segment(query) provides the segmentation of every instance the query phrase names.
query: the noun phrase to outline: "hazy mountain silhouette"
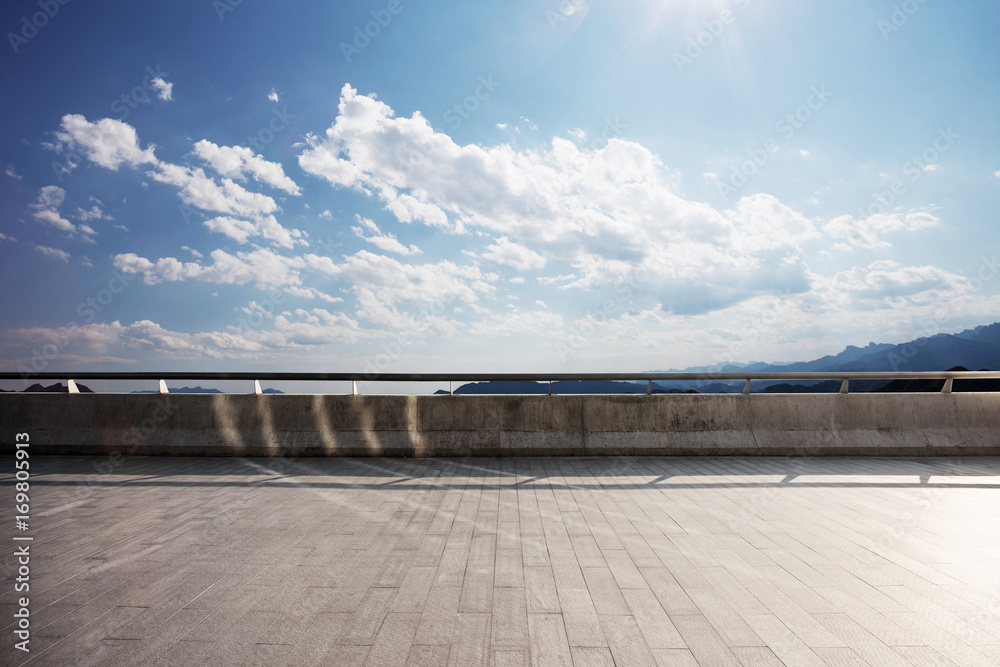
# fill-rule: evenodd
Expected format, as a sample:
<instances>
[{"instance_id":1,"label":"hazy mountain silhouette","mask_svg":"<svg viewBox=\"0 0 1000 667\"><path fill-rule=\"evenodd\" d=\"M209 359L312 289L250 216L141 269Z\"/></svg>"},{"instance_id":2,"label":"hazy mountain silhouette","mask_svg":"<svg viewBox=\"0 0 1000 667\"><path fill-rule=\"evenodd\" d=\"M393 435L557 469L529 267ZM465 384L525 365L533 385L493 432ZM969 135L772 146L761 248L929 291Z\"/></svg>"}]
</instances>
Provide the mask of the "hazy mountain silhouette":
<instances>
[{"instance_id":1,"label":"hazy mountain silhouette","mask_svg":"<svg viewBox=\"0 0 1000 667\"><path fill-rule=\"evenodd\" d=\"M200 386L192 387L185 386L180 388L170 388L170 394L218 394L225 393L220 390L215 388L204 388ZM275 389L269 388L262 390L262 394L282 394L285 392ZM138 390L130 393L147 394L157 394L159 390Z\"/></svg>"},{"instance_id":2,"label":"hazy mountain silhouette","mask_svg":"<svg viewBox=\"0 0 1000 667\"><path fill-rule=\"evenodd\" d=\"M943 334L915 339L904 343L869 343L863 347L848 345L842 352L809 361L786 363L751 362L719 364L648 372L725 373L756 372L849 372L965 370L971 368L987 370L1000 370L1000 322L952 334ZM628 382L589 381L587 382L553 382L552 394L617 393L645 394L646 381ZM482 382L463 385L455 389L455 394L548 394L548 384L531 382ZM742 391L744 382L692 381L653 382L653 393L677 393L694 390L700 393L737 393ZM840 380L793 383L775 381L754 381L752 391L774 393L839 392ZM848 386L852 392L877 391L939 391L944 381L855 381ZM968 380L955 382L954 391L993 391L992 387L1000 381L986 380Z\"/></svg>"},{"instance_id":3,"label":"hazy mountain silhouette","mask_svg":"<svg viewBox=\"0 0 1000 667\"><path fill-rule=\"evenodd\" d=\"M68 387L59 382L48 386L44 386L40 383L36 383L23 390L23 392L42 393L68 393ZM77 383L77 387L80 393L94 393L90 388L83 384Z\"/></svg>"}]
</instances>

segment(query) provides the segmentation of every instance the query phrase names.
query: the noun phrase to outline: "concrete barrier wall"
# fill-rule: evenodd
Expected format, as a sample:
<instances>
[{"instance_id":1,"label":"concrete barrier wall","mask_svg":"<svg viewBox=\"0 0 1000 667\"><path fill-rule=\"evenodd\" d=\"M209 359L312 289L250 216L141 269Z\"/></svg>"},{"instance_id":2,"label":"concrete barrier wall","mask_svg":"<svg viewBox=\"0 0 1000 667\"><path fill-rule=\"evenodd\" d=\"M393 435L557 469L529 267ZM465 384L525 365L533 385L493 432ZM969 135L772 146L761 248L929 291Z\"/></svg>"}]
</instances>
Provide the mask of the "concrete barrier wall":
<instances>
[{"instance_id":1,"label":"concrete barrier wall","mask_svg":"<svg viewBox=\"0 0 1000 667\"><path fill-rule=\"evenodd\" d=\"M254 456L408 456L657 455L846 455L914 456L939 455L1000 455L1000 393L668 395L490 396L285 395L13 394L0 394L0 420L7 435L2 443L5 454L13 450L11 432L29 432L32 453L155 455Z\"/></svg>"}]
</instances>

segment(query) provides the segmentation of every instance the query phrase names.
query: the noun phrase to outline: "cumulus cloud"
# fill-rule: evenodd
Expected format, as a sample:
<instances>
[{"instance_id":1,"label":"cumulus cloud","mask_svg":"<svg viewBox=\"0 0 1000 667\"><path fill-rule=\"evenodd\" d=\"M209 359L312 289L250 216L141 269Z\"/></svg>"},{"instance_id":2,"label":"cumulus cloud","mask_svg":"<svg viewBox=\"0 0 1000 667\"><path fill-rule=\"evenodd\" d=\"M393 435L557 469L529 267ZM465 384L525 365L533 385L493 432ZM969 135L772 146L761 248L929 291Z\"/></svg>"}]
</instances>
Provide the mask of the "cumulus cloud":
<instances>
[{"instance_id":1,"label":"cumulus cloud","mask_svg":"<svg viewBox=\"0 0 1000 667\"><path fill-rule=\"evenodd\" d=\"M273 213L278 207L272 198L262 194L248 191L230 179L223 178L220 186L201 169L163 163L158 169L149 173L150 177L159 182L172 185L180 189L180 198L184 203L202 209L243 216L247 216Z\"/></svg>"},{"instance_id":2,"label":"cumulus cloud","mask_svg":"<svg viewBox=\"0 0 1000 667\"><path fill-rule=\"evenodd\" d=\"M482 254L483 258L502 264L508 265L518 270L539 269L543 268L546 262L546 258L540 254L511 241L506 237L500 237L496 242L488 247Z\"/></svg>"},{"instance_id":3,"label":"cumulus cloud","mask_svg":"<svg viewBox=\"0 0 1000 667\"><path fill-rule=\"evenodd\" d=\"M182 359L186 360L223 359L254 360L263 352L277 359L283 354L310 352L331 344L353 344L365 339L380 337L382 332L363 329L355 320L341 313L331 313L321 308L301 309L272 318L272 326L266 329L247 325L248 316L221 330L190 333L168 329L146 318L125 325L120 322L81 324L70 330L64 327L52 328L27 328L0 331L0 341L9 348L29 350L38 345L55 340L69 341L56 358L63 363L92 363L97 360L118 363L130 363L135 356L146 355L161 359ZM253 312L256 303L244 312Z\"/></svg>"},{"instance_id":4,"label":"cumulus cloud","mask_svg":"<svg viewBox=\"0 0 1000 667\"><path fill-rule=\"evenodd\" d=\"M415 245L406 246L399 242L394 235L387 233L383 234L372 220L356 215L355 217L360 226L356 226L352 227L352 231L361 239L385 251L403 255L420 254L422 251ZM369 232L373 232L371 236L366 236L365 233L366 228Z\"/></svg>"},{"instance_id":5,"label":"cumulus cloud","mask_svg":"<svg viewBox=\"0 0 1000 667\"><path fill-rule=\"evenodd\" d=\"M112 220L111 216L104 212L99 203L91 206L91 208L87 210L77 207L76 218L83 222L91 220Z\"/></svg>"},{"instance_id":6,"label":"cumulus cloud","mask_svg":"<svg viewBox=\"0 0 1000 667\"><path fill-rule=\"evenodd\" d=\"M268 249L259 249L249 252L228 253L220 248L210 253L211 265L198 262L184 262L172 257L165 257L152 261L133 253L118 254L113 258L114 267L126 274L141 274L146 284L191 280L213 283L242 285L253 282L261 289L301 285L299 270L306 264L302 258L282 256Z\"/></svg>"},{"instance_id":7,"label":"cumulus cloud","mask_svg":"<svg viewBox=\"0 0 1000 667\"><path fill-rule=\"evenodd\" d=\"M194 154L203 160L222 176L242 181L248 174L258 181L293 195L301 195L301 190L284 172L283 168L280 164L268 161L253 152L250 148L235 146L220 146L206 140L201 140L194 144Z\"/></svg>"},{"instance_id":8,"label":"cumulus cloud","mask_svg":"<svg viewBox=\"0 0 1000 667\"><path fill-rule=\"evenodd\" d=\"M83 235L83 241L94 242L88 235L95 235L97 231L85 224L75 225L61 215L58 210L65 200L66 191L57 186L51 185L40 188L37 202L30 205L33 217L43 223L58 230L70 233L79 232ZM85 217L80 217L84 221L91 218Z\"/></svg>"},{"instance_id":9,"label":"cumulus cloud","mask_svg":"<svg viewBox=\"0 0 1000 667\"><path fill-rule=\"evenodd\" d=\"M915 231L932 227L939 223L939 219L932 214L922 211L913 211L905 214L894 213L888 214L876 214L860 220L848 215L840 216L830 220L823 229L827 236L838 241L834 246L843 249L856 248L869 249L881 247L891 247L890 243L882 239L882 235L900 230Z\"/></svg>"},{"instance_id":10,"label":"cumulus cloud","mask_svg":"<svg viewBox=\"0 0 1000 667\"><path fill-rule=\"evenodd\" d=\"M62 117L62 130L56 133L58 143L57 148L80 152L87 159L111 170L116 170L123 164L134 167L143 164L157 164L152 145L144 149L140 148L136 131L133 127L119 120L104 118L94 123L88 122L84 116L77 114L69 114Z\"/></svg>"},{"instance_id":11,"label":"cumulus cloud","mask_svg":"<svg viewBox=\"0 0 1000 667\"><path fill-rule=\"evenodd\" d=\"M39 245L37 245L34 249L47 257L64 262L68 262L70 255L66 252L55 248Z\"/></svg>"},{"instance_id":12,"label":"cumulus cloud","mask_svg":"<svg viewBox=\"0 0 1000 667\"><path fill-rule=\"evenodd\" d=\"M242 244L248 243L251 239L259 237L272 241L276 246L290 248L297 243L305 244L301 231L297 230L289 230L280 225L273 215L256 217L250 220L224 216L215 217L204 222L204 226L214 232L220 233Z\"/></svg>"},{"instance_id":13,"label":"cumulus cloud","mask_svg":"<svg viewBox=\"0 0 1000 667\"><path fill-rule=\"evenodd\" d=\"M157 93L160 100L167 101L172 101L172 93L173 83L170 83L161 77L155 77L150 82L154 89Z\"/></svg>"},{"instance_id":14,"label":"cumulus cloud","mask_svg":"<svg viewBox=\"0 0 1000 667\"><path fill-rule=\"evenodd\" d=\"M604 288L619 275L640 265L658 277L652 287L669 298L664 302L688 312L703 308L711 309L784 288L808 289L808 276L800 244L818 236L814 223L766 194L746 197L725 212L675 194L676 175L646 148L634 142L612 139L601 149L581 148L569 140L556 138L543 150L517 150L507 144L490 147L458 144L434 128L418 113L398 119L390 107L372 96L364 96L348 85L343 88L336 119L323 138L312 137L299 158L300 167L338 187L349 187L379 200L401 223L421 223L459 233L475 230L490 232L502 240L489 247L483 257L520 267L539 267L552 260L568 263L575 270L566 287Z\"/></svg>"},{"instance_id":15,"label":"cumulus cloud","mask_svg":"<svg viewBox=\"0 0 1000 667\"><path fill-rule=\"evenodd\" d=\"M847 271L839 272L829 279L826 286L827 290L847 297L854 301L880 301L918 298L924 301L940 299L941 295L967 289L969 281L963 277L933 266L903 266L896 262L887 260L872 262L866 267L854 267Z\"/></svg>"},{"instance_id":16,"label":"cumulus cloud","mask_svg":"<svg viewBox=\"0 0 1000 667\"><path fill-rule=\"evenodd\" d=\"M491 295L494 291L493 281L499 279L496 274L484 273L476 266L470 265L462 266L449 261L420 264L404 264L394 258L362 250L351 256L346 257L344 263L327 265L324 270L331 275L344 278L351 286L355 293L365 292L372 295L383 305L412 304L425 305L437 302L463 301L471 303L478 301L481 295ZM320 262L324 258L314 258Z\"/></svg>"},{"instance_id":17,"label":"cumulus cloud","mask_svg":"<svg viewBox=\"0 0 1000 667\"><path fill-rule=\"evenodd\" d=\"M277 103L279 100L279 95L273 87L269 94L267 95L267 99L272 102Z\"/></svg>"},{"instance_id":18,"label":"cumulus cloud","mask_svg":"<svg viewBox=\"0 0 1000 667\"><path fill-rule=\"evenodd\" d=\"M157 160L152 146L141 150L135 128L123 122L107 118L91 123L79 115L67 115L62 118L62 131L57 132L55 150L72 152L68 163L75 168L74 155L80 155L104 167L115 170L123 164L134 166L146 164L153 166L146 175L154 180L178 188L181 201L188 206L221 214L205 223L208 228L244 244L255 238L263 239L282 247L290 247L296 243L307 244L300 230L284 228L275 217L278 207L274 199L264 194L248 190L233 179L245 181L248 174L257 181L294 195L301 194L298 186L285 175L281 165L265 160L248 148L219 146L204 139L194 144L194 154L206 162L223 177L218 181L207 175L202 168L174 164ZM52 225L71 231L64 220L49 206L38 210L36 217ZM98 205L87 211L79 210L78 216L83 221L105 217Z\"/></svg>"}]
</instances>

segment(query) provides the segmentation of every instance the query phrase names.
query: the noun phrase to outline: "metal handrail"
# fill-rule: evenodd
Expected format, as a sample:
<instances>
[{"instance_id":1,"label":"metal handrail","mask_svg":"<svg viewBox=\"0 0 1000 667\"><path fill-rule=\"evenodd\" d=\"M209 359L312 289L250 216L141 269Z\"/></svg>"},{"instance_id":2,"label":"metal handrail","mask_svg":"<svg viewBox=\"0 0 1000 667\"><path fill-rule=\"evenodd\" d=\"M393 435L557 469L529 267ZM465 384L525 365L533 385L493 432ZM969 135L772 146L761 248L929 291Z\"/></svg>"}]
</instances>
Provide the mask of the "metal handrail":
<instances>
[{"instance_id":1,"label":"metal handrail","mask_svg":"<svg viewBox=\"0 0 1000 667\"><path fill-rule=\"evenodd\" d=\"M648 394L654 381L745 381L744 393L749 393L750 382L762 380L842 380L841 393L848 393L848 381L853 380L934 379L947 381L941 391L950 393L954 379L979 379L1000 378L1000 371L885 371L863 372L763 372L728 373L706 372L569 373L329 373L305 372L224 372L184 371L159 372L139 371L113 372L49 372L27 373L0 371L0 380L67 380L71 394L75 392L75 381L92 380L142 380L159 381L161 393L167 393L165 380L254 381L255 393L260 393L259 381L350 381L356 394L356 382L440 382L519 381L549 382L551 392L551 382L600 380L607 381L646 381Z\"/></svg>"},{"instance_id":2,"label":"metal handrail","mask_svg":"<svg viewBox=\"0 0 1000 667\"><path fill-rule=\"evenodd\" d=\"M743 373L651 372L621 373L352 373L292 372L215 372L193 371L165 372L130 371L122 372L51 372L25 373L0 371L0 380L22 379L43 380L57 380L71 378L75 380L202 380L335 381L409 382L486 381L575 381L598 380L623 381L679 381L702 380L714 381L759 380L860 380L883 379L975 379L1000 378L1000 371L910 371L840 372L750 372Z\"/></svg>"}]
</instances>

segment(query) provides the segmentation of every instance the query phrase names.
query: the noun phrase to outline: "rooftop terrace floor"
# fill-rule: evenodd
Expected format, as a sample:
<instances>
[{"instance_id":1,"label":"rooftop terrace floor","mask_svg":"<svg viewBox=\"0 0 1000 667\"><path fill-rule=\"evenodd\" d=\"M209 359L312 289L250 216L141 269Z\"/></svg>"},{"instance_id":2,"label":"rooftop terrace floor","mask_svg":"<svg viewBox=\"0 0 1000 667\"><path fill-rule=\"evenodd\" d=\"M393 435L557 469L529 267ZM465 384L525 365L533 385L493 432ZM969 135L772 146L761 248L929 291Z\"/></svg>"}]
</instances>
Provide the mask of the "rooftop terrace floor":
<instances>
[{"instance_id":1,"label":"rooftop terrace floor","mask_svg":"<svg viewBox=\"0 0 1000 667\"><path fill-rule=\"evenodd\" d=\"M63 665L619 665L999 665L1000 654L1000 459L572 458L492 459L269 459L31 457L30 529L14 530L13 457L3 457L0 478L4 510L0 664ZM30 654L14 650L14 547L30 543Z\"/></svg>"}]
</instances>

